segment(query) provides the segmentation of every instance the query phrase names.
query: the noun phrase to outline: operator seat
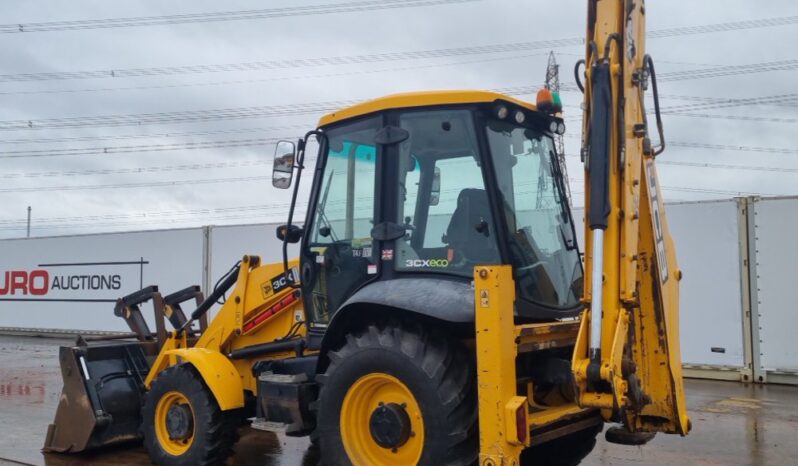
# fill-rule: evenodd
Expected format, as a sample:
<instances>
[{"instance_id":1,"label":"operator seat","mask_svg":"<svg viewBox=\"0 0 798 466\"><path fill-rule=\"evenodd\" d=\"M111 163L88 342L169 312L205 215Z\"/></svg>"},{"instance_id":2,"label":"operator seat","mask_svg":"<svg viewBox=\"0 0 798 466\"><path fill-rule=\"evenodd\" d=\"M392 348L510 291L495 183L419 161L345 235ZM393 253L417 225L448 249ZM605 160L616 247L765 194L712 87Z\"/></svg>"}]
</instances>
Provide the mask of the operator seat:
<instances>
[{"instance_id":1,"label":"operator seat","mask_svg":"<svg viewBox=\"0 0 798 466\"><path fill-rule=\"evenodd\" d=\"M484 189L467 188L462 190L458 195L457 206L451 218L443 241L454 251L454 262L457 263L464 259L468 262L490 264L495 263L499 260L490 206L487 193ZM487 222L487 230L481 232L476 229L481 222Z\"/></svg>"}]
</instances>

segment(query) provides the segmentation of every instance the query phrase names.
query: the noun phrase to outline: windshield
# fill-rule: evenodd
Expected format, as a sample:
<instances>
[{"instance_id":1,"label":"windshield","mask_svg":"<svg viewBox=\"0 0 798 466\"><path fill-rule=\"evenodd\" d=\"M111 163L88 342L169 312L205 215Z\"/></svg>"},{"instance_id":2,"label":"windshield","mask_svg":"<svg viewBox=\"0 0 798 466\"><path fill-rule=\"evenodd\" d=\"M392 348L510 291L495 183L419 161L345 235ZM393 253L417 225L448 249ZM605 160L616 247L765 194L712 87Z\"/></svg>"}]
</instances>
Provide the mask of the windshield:
<instances>
[{"instance_id":1,"label":"windshield","mask_svg":"<svg viewBox=\"0 0 798 466\"><path fill-rule=\"evenodd\" d=\"M574 231L564 194L552 138L538 130L513 124L506 121L490 120L487 124L487 137L505 212L515 277L521 297L539 304L559 308L572 308L578 304L582 286L582 269L574 239Z\"/></svg>"}]
</instances>

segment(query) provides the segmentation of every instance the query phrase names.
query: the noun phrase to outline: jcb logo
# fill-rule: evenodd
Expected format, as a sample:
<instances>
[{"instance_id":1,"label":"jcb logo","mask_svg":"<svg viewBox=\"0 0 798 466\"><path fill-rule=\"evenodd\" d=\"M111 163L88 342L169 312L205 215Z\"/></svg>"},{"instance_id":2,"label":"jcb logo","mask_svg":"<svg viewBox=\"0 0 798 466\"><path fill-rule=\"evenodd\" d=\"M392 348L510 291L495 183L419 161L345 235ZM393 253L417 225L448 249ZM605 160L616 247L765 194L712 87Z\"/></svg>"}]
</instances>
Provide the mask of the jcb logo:
<instances>
[{"instance_id":1,"label":"jcb logo","mask_svg":"<svg viewBox=\"0 0 798 466\"><path fill-rule=\"evenodd\" d=\"M409 268L440 268L449 266L449 261L445 259L429 259L425 260L419 259L409 259L405 261L405 266Z\"/></svg>"}]
</instances>

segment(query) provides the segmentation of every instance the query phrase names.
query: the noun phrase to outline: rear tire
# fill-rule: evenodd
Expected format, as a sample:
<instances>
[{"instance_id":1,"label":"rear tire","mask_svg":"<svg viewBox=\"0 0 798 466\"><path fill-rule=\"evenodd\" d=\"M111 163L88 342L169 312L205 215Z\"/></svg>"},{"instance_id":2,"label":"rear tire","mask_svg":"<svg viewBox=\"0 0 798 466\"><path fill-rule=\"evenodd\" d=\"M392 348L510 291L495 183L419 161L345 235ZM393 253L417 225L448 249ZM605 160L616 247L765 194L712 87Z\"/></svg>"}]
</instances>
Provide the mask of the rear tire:
<instances>
[{"instance_id":1,"label":"rear tire","mask_svg":"<svg viewBox=\"0 0 798 466\"><path fill-rule=\"evenodd\" d=\"M370 325L363 331L347 335L346 342L340 349L328 353L331 362L325 373L317 377L321 385L317 427L324 464L332 466L392 466L402 464L417 464L423 466L469 466L476 463L478 455L476 389L474 363L461 344L429 329L404 326L397 323L382 326Z\"/></svg>"},{"instance_id":2,"label":"rear tire","mask_svg":"<svg viewBox=\"0 0 798 466\"><path fill-rule=\"evenodd\" d=\"M237 431L241 419L238 411L221 411L214 397L194 368L185 364L168 368L158 375L145 397L142 428L145 446L152 462L158 466L221 466L231 454L233 445L237 440ZM167 423L167 419L171 419L171 426Z\"/></svg>"}]
</instances>

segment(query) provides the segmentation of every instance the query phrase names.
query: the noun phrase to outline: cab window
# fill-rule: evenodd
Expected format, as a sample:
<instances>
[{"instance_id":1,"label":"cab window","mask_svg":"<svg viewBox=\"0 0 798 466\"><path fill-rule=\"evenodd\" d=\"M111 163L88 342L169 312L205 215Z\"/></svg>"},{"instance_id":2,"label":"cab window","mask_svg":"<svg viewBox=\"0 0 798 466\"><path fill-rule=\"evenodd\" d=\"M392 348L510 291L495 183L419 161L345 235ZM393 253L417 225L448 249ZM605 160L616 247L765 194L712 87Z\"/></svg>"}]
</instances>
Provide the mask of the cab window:
<instances>
[{"instance_id":1,"label":"cab window","mask_svg":"<svg viewBox=\"0 0 798 466\"><path fill-rule=\"evenodd\" d=\"M406 234L396 242L396 270L408 272L440 272L471 276L474 265L500 263L491 211L485 187L471 110L439 110L405 113L400 118L400 126L409 132L409 138L401 143L399 153L398 222L405 226Z\"/></svg>"}]
</instances>

